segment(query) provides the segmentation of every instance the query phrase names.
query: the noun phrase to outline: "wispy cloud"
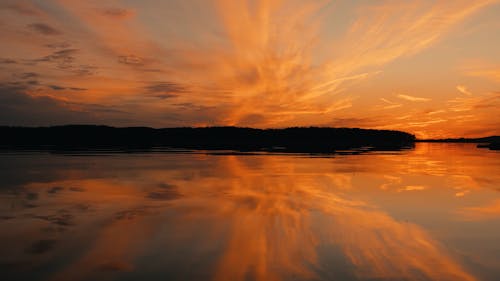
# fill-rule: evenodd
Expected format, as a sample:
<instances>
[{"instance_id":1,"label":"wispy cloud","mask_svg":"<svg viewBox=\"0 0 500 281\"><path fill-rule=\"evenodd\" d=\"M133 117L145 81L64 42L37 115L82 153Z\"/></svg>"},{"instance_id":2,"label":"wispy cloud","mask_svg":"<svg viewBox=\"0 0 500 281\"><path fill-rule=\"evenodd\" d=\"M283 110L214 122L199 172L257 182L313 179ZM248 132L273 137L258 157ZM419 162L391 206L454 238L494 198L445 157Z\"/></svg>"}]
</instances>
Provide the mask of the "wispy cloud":
<instances>
[{"instance_id":1,"label":"wispy cloud","mask_svg":"<svg viewBox=\"0 0 500 281\"><path fill-rule=\"evenodd\" d=\"M475 60L466 63L461 69L462 73L468 76L477 77L481 77L496 82L500 82L500 65L489 62L482 60Z\"/></svg>"},{"instance_id":2,"label":"wispy cloud","mask_svg":"<svg viewBox=\"0 0 500 281\"><path fill-rule=\"evenodd\" d=\"M374 2L366 5L359 10L359 16L351 27L344 42L348 54L358 59L350 61L353 65L381 65L403 56L410 56L434 45L453 27L475 12L496 1L497 0L465 1L461 0L452 2L444 1L435 2L427 1L406 1L398 2L390 1Z\"/></svg>"},{"instance_id":3,"label":"wispy cloud","mask_svg":"<svg viewBox=\"0 0 500 281\"><path fill-rule=\"evenodd\" d=\"M500 81L500 70L498 69L486 69L482 70L472 70L467 72L467 75L471 76L482 77L495 81Z\"/></svg>"},{"instance_id":4,"label":"wispy cloud","mask_svg":"<svg viewBox=\"0 0 500 281\"><path fill-rule=\"evenodd\" d=\"M144 88L150 97L151 96L162 99L173 98L178 96L179 94L188 92L188 88L180 84L173 82L153 82L148 84L148 85L144 87Z\"/></svg>"},{"instance_id":5,"label":"wispy cloud","mask_svg":"<svg viewBox=\"0 0 500 281\"><path fill-rule=\"evenodd\" d=\"M452 99L447 102L448 104L449 110L456 112L462 112L471 111L479 109L498 108L500 101L500 93L489 93L475 96L459 97Z\"/></svg>"},{"instance_id":6,"label":"wispy cloud","mask_svg":"<svg viewBox=\"0 0 500 281\"><path fill-rule=\"evenodd\" d=\"M462 85L458 85L457 84L456 89L463 94L471 96L469 95L472 95L472 93L468 90L466 86Z\"/></svg>"},{"instance_id":7,"label":"wispy cloud","mask_svg":"<svg viewBox=\"0 0 500 281\"><path fill-rule=\"evenodd\" d=\"M12 59L4 58L0 58L0 64L16 64L17 62L16 60Z\"/></svg>"},{"instance_id":8,"label":"wispy cloud","mask_svg":"<svg viewBox=\"0 0 500 281\"><path fill-rule=\"evenodd\" d=\"M430 125L446 122L448 121L445 119L431 119L433 120L419 121L413 122L409 122L406 124L410 127L426 127Z\"/></svg>"},{"instance_id":9,"label":"wispy cloud","mask_svg":"<svg viewBox=\"0 0 500 281\"><path fill-rule=\"evenodd\" d=\"M29 24L28 27L37 32L43 35L60 35L63 33L62 32L55 28L47 24L43 23L31 23L33 24Z\"/></svg>"},{"instance_id":10,"label":"wispy cloud","mask_svg":"<svg viewBox=\"0 0 500 281\"><path fill-rule=\"evenodd\" d=\"M426 189L426 187L421 185L410 185L406 186L404 188L398 189L398 192L409 191L421 191Z\"/></svg>"},{"instance_id":11,"label":"wispy cloud","mask_svg":"<svg viewBox=\"0 0 500 281\"><path fill-rule=\"evenodd\" d=\"M58 68L65 69L70 68L75 60L75 55L81 50L77 49L64 49L56 51L55 51L49 55L46 56L37 60L34 61L39 62L52 62L56 64Z\"/></svg>"},{"instance_id":12,"label":"wispy cloud","mask_svg":"<svg viewBox=\"0 0 500 281\"><path fill-rule=\"evenodd\" d=\"M123 8L111 7L109 8L103 9L103 14L107 16L119 19L127 19L132 17L135 16L135 12L132 10Z\"/></svg>"},{"instance_id":13,"label":"wispy cloud","mask_svg":"<svg viewBox=\"0 0 500 281\"><path fill-rule=\"evenodd\" d=\"M29 2L25 1L6 1L6 3L0 4L0 8L2 8L9 9L18 13L21 15L28 16L40 16L42 13L35 5Z\"/></svg>"},{"instance_id":14,"label":"wispy cloud","mask_svg":"<svg viewBox=\"0 0 500 281\"><path fill-rule=\"evenodd\" d=\"M432 100L428 98L419 97L408 95L402 94L398 94L397 97L401 99L413 102L426 102Z\"/></svg>"},{"instance_id":15,"label":"wispy cloud","mask_svg":"<svg viewBox=\"0 0 500 281\"><path fill-rule=\"evenodd\" d=\"M397 108L402 106L402 104L396 103L388 100L384 98L381 98L379 99L387 105L382 106L382 109L392 109Z\"/></svg>"},{"instance_id":16,"label":"wispy cloud","mask_svg":"<svg viewBox=\"0 0 500 281\"><path fill-rule=\"evenodd\" d=\"M129 65L140 66L144 65L144 59L138 56L134 55L130 54L132 55L125 55L119 56L119 62L125 64Z\"/></svg>"}]
</instances>

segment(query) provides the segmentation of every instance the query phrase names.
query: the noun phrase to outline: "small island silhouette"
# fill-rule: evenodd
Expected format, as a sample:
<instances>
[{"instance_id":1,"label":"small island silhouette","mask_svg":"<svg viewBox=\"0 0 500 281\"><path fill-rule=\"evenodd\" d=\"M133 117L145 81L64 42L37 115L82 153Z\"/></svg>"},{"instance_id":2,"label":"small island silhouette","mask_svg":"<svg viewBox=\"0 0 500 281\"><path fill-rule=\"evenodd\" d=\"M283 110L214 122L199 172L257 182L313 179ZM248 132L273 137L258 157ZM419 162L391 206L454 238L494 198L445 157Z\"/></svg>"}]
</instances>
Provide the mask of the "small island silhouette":
<instances>
[{"instance_id":1,"label":"small island silhouette","mask_svg":"<svg viewBox=\"0 0 500 281\"><path fill-rule=\"evenodd\" d=\"M477 143L477 147L480 148L488 148L491 150L500 150L500 136L487 136L489 137L475 138L454 138L438 139L434 139L416 140L419 142L433 142L454 143Z\"/></svg>"},{"instance_id":2,"label":"small island silhouette","mask_svg":"<svg viewBox=\"0 0 500 281\"><path fill-rule=\"evenodd\" d=\"M260 152L258 151L297 153L333 153L349 150L358 150L351 153L374 150L399 150L413 147L416 139L414 135L402 131L349 128L307 127L296 127L280 129L263 129L232 127L201 127L197 128L187 127L157 129L146 127L115 127L96 125L67 125L48 127L14 127L4 126L0 127L0 146L6 149L37 149L60 150L93 150L98 149L141 150L155 148L196 150L227 150L245 152Z\"/></svg>"}]
</instances>

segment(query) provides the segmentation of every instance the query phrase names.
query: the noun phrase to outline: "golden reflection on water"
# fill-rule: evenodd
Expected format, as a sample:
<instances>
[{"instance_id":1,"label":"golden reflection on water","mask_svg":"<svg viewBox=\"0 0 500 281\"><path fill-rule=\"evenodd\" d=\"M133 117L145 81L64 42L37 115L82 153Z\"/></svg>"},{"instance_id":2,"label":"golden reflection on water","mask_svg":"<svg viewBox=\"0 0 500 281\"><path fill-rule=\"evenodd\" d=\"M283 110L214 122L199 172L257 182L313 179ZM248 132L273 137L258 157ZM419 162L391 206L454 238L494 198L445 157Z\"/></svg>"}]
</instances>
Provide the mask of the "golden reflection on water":
<instances>
[{"instance_id":1,"label":"golden reflection on water","mask_svg":"<svg viewBox=\"0 0 500 281\"><path fill-rule=\"evenodd\" d=\"M500 230L497 223L500 218L499 176L495 173L500 163L499 154L465 145L418 144L415 150L398 154L379 154L326 158L291 156L215 156L199 154L159 154L71 157L47 155L43 156L5 156L4 160L12 160L6 169L11 174L2 187L0 243L6 254L0 257L0 271L15 276L30 276L30 271L45 280L122 279L126 277L178 280L494 280L500 274L499 246L489 245L489 251L484 250L481 241L498 245ZM467 235L472 223L478 233Z\"/></svg>"}]
</instances>

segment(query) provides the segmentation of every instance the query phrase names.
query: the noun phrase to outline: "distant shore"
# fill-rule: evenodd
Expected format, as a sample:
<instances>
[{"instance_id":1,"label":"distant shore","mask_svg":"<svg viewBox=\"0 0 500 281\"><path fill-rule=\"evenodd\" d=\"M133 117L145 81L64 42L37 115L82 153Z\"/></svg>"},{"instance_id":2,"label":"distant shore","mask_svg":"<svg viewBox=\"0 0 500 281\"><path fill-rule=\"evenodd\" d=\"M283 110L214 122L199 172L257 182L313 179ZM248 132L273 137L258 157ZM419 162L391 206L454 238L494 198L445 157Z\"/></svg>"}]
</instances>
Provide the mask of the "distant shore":
<instances>
[{"instance_id":1,"label":"distant shore","mask_svg":"<svg viewBox=\"0 0 500 281\"><path fill-rule=\"evenodd\" d=\"M65 126L41 127L0 127L0 147L7 149L38 149L61 150L76 150L116 148L125 150L132 149L164 148L198 150L229 150L247 152L257 152L262 151L292 153L333 153L343 150L369 151L374 150L399 150L413 147L416 139L414 135L400 131L351 128L299 127L280 129L262 129L231 127L213 127L193 128L189 127L156 129L145 127L126 127L122 128L92 125L69 125Z\"/></svg>"},{"instance_id":2,"label":"distant shore","mask_svg":"<svg viewBox=\"0 0 500 281\"><path fill-rule=\"evenodd\" d=\"M414 142L477 143L479 148L499 149L500 137L496 136L482 138L430 139L418 139L413 135L405 132L392 130L380 130L352 128L306 127L296 127L280 129L263 129L232 127L192 127L164 128L158 129L146 127L115 127L95 125L68 125L64 126L40 127L20 127L0 126L0 149L28 150L34 149L63 151L68 150L121 150L125 151L157 149L168 150L227 150L243 152L321 153L338 153L342 151L350 151L354 153L370 151L395 151L414 147Z\"/></svg>"},{"instance_id":3,"label":"distant shore","mask_svg":"<svg viewBox=\"0 0 500 281\"><path fill-rule=\"evenodd\" d=\"M443 143L476 143L478 148L487 148L491 150L500 150L500 136L488 136L490 137L476 138L458 138L436 139L426 139L418 140L417 138L416 142L422 142Z\"/></svg>"}]
</instances>

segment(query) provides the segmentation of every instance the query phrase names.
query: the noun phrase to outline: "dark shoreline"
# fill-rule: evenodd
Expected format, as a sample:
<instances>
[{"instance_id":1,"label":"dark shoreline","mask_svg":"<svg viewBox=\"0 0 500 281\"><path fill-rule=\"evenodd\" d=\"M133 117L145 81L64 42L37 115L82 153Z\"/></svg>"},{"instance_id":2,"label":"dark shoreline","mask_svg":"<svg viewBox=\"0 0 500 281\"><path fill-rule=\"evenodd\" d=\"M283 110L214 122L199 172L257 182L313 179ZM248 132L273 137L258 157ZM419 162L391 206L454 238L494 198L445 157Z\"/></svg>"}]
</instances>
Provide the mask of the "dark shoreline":
<instances>
[{"instance_id":1,"label":"dark shoreline","mask_svg":"<svg viewBox=\"0 0 500 281\"><path fill-rule=\"evenodd\" d=\"M26 151L35 150L56 152L97 152L101 151L136 152L162 151L166 152L187 151L213 151L210 153L241 153L245 154L258 153L299 153L322 154L357 154L373 151L396 151L413 148L416 142L445 143L476 143L479 148L499 149L500 140L499 136L469 139L465 138L447 139L416 139L414 135L402 131L349 128L307 127L296 127L280 129L261 129L234 127L207 127L195 128L189 127L156 129L147 127L114 127L94 125L69 125L65 126L41 127L18 127L0 126L0 150L11 150Z\"/></svg>"},{"instance_id":2,"label":"dark shoreline","mask_svg":"<svg viewBox=\"0 0 500 281\"><path fill-rule=\"evenodd\" d=\"M472 143L477 144L476 148L487 148L491 150L500 150L500 136L488 136L490 137L476 138L459 138L437 139L433 139L415 140L415 142L440 143Z\"/></svg>"},{"instance_id":3,"label":"dark shoreline","mask_svg":"<svg viewBox=\"0 0 500 281\"><path fill-rule=\"evenodd\" d=\"M134 127L120 128L104 126L84 125L69 125L67 126L43 127L0 127L0 148L18 150L86 151L91 150L105 150L136 151L156 149L173 149L246 152L313 153L341 153L347 151L358 153L369 151L395 151L414 147L415 136L401 131L361 129L353 128L299 127L280 129L262 129L231 127L177 128L169 128L157 129L145 127Z\"/></svg>"}]
</instances>

